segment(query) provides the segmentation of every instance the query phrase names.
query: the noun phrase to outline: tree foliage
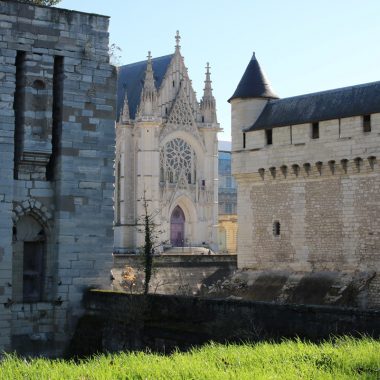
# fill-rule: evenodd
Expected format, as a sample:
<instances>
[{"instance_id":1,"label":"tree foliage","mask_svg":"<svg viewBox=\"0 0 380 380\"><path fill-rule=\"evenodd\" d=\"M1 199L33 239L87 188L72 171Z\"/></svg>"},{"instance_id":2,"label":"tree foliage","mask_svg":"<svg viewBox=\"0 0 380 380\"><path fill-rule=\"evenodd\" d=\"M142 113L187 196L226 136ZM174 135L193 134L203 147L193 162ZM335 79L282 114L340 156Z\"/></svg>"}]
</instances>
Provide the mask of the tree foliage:
<instances>
[{"instance_id":1,"label":"tree foliage","mask_svg":"<svg viewBox=\"0 0 380 380\"><path fill-rule=\"evenodd\" d=\"M159 230L159 225L156 224L154 219L155 219L156 212L150 212L148 205L148 201L146 197L146 193L144 190L144 195L141 200L143 205L143 214L138 222L139 226L138 231L144 234L144 245L140 249L140 253L142 257L143 270L145 275L144 288L144 294L148 294L149 290L149 285L153 272L153 259L156 248L163 244L163 242L159 240L162 235L163 231Z\"/></svg>"},{"instance_id":2,"label":"tree foliage","mask_svg":"<svg viewBox=\"0 0 380 380\"><path fill-rule=\"evenodd\" d=\"M57 4L62 0L23 0L23 2L29 3L31 4L47 6L52 6Z\"/></svg>"}]
</instances>

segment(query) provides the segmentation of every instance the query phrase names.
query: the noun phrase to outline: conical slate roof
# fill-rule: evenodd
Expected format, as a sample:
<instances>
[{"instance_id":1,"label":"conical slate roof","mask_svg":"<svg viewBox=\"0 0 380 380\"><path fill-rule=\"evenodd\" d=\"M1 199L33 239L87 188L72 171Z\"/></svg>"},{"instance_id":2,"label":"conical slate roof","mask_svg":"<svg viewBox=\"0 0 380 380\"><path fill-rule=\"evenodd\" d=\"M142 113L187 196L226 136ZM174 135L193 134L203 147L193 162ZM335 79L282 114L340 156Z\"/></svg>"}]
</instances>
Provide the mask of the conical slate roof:
<instances>
[{"instance_id":1,"label":"conical slate roof","mask_svg":"<svg viewBox=\"0 0 380 380\"><path fill-rule=\"evenodd\" d=\"M232 97L228 101L229 103L232 99L239 98L279 98L271 89L269 83L264 74L255 56L255 52L253 55Z\"/></svg>"}]
</instances>

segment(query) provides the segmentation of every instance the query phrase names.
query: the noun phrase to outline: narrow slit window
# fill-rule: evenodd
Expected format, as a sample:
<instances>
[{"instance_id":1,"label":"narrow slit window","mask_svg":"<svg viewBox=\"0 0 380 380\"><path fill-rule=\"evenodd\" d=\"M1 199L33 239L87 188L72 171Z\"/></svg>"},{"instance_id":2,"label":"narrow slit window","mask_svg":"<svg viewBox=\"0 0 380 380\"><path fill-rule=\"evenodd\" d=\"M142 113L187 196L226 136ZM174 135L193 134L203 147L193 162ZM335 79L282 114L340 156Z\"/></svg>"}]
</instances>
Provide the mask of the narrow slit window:
<instances>
[{"instance_id":1,"label":"narrow slit window","mask_svg":"<svg viewBox=\"0 0 380 380\"><path fill-rule=\"evenodd\" d=\"M243 132L243 148L246 148L246 134L247 133Z\"/></svg>"},{"instance_id":2,"label":"narrow slit window","mask_svg":"<svg viewBox=\"0 0 380 380\"><path fill-rule=\"evenodd\" d=\"M312 139L318 139L319 137L319 122L316 122L312 123Z\"/></svg>"},{"instance_id":3,"label":"narrow slit window","mask_svg":"<svg viewBox=\"0 0 380 380\"><path fill-rule=\"evenodd\" d=\"M339 134L339 138L341 138L341 119L339 119L338 121L338 125L339 131L338 129Z\"/></svg>"},{"instance_id":4,"label":"narrow slit window","mask_svg":"<svg viewBox=\"0 0 380 380\"><path fill-rule=\"evenodd\" d=\"M266 144L268 145L272 145L273 140L272 139L272 129L269 129L265 131L266 137Z\"/></svg>"},{"instance_id":5,"label":"narrow slit window","mask_svg":"<svg viewBox=\"0 0 380 380\"><path fill-rule=\"evenodd\" d=\"M281 230L280 222L279 221L275 221L273 224L273 235L276 237L280 236Z\"/></svg>"},{"instance_id":6,"label":"narrow slit window","mask_svg":"<svg viewBox=\"0 0 380 380\"><path fill-rule=\"evenodd\" d=\"M371 132L371 115L364 115L363 118L363 132Z\"/></svg>"},{"instance_id":7,"label":"narrow slit window","mask_svg":"<svg viewBox=\"0 0 380 380\"><path fill-rule=\"evenodd\" d=\"M25 84L26 78L25 71L26 53L23 51L18 51L16 57L15 63L16 71L16 83L14 95L14 100L13 104L15 119L14 147L14 179L18 179L18 165L20 158L22 150L24 127L25 98Z\"/></svg>"},{"instance_id":8,"label":"narrow slit window","mask_svg":"<svg viewBox=\"0 0 380 380\"><path fill-rule=\"evenodd\" d=\"M52 117L52 153L47 168L46 176L48 181L51 181L55 179L55 170L56 160L60 146L62 130L63 104L63 93L64 71L64 58L61 56L55 56L54 59L53 86L53 94Z\"/></svg>"}]
</instances>

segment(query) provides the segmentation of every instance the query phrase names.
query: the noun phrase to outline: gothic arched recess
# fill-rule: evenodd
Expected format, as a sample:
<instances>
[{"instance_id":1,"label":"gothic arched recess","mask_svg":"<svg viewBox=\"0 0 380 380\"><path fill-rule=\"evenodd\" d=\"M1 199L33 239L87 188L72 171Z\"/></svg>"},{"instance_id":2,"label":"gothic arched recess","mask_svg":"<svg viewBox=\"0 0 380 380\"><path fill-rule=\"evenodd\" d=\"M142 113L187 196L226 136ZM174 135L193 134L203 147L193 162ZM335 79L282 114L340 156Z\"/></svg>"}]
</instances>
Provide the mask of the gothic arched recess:
<instances>
[{"instance_id":1,"label":"gothic arched recess","mask_svg":"<svg viewBox=\"0 0 380 380\"><path fill-rule=\"evenodd\" d=\"M170 222L170 243L174 246L184 246L185 240L185 215L183 211L180 206L176 206L173 211L171 215Z\"/></svg>"},{"instance_id":2,"label":"gothic arched recess","mask_svg":"<svg viewBox=\"0 0 380 380\"><path fill-rule=\"evenodd\" d=\"M13 216L14 225L13 232L12 293L12 298L14 302L32 303L50 300L53 298L54 273L56 272L53 266L56 260L53 256L51 226L49 219L53 216L40 202L33 200L28 200L16 205L14 209Z\"/></svg>"}]
</instances>

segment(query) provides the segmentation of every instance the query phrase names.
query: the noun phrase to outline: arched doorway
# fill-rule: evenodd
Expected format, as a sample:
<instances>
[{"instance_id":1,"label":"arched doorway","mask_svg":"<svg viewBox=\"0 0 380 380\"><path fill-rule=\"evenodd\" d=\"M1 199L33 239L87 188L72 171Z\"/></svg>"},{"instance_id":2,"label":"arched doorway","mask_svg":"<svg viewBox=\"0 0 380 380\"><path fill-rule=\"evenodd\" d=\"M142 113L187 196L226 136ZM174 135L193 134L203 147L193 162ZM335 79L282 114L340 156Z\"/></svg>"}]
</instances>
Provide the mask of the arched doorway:
<instances>
[{"instance_id":1,"label":"arched doorway","mask_svg":"<svg viewBox=\"0 0 380 380\"><path fill-rule=\"evenodd\" d=\"M185 216L183 210L178 206L176 206L173 211L171 216L170 223L170 241L173 246L184 246L185 230Z\"/></svg>"}]
</instances>

